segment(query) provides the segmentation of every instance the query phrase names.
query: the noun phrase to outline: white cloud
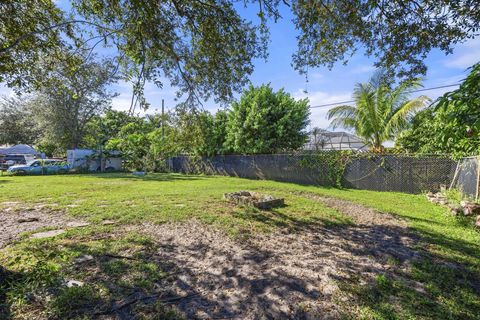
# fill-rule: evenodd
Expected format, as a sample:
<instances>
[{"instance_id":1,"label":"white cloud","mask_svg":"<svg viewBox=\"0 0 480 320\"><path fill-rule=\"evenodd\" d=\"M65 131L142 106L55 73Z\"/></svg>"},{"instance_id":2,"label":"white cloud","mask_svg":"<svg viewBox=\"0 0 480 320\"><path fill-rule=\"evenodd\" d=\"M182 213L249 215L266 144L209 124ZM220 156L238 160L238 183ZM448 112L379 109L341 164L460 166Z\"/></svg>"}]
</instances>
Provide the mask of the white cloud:
<instances>
[{"instance_id":1,"label":"white cloud","mask_svg":"<svg viewBox=\"0 0 480 320\"><path fill-rule=\"evenodd\" d=\"M177 103L175 100L175 89L166 84L161 89L152 83L146 83L144 89L144 93L148 103L151 105L150 109L145 112L142 110L136 110L142 115L145 113L153 113L157 111L161 108L161 100L164 99L166 108L173 108ZM112 105L113 109L121 111L128 111L131 105L132 93L132 83L121 81L110 88L119 94L119 95L112 100Z\"/></svg>"},{"instance_id":2,"label":"white cloud","mask_svg":"<svg viewBox=\"0 0 480 320\"><path fill-rule=\"evenodd\" d=\"M351 100L352 97L350 92L345 92L337 93L333 94L322 91L316 91L306 92L301 89L292 94L295 99L299 99L308 98L311 106L327 104L341 102Z\"/></svg>"},{"instance_id":3,"label":"white cloud","mask_svg":"<svg viewBox=\"0 0 480 320\"><path fill-rule=\"evenodd\" d=\"M310 106L314 107L326 104L338 103L352 100L351 99L351 92L344 92L332 94L323 91L319 91L309 92L305 93L303 90L299 90L293 94L294 99L299 99L308 98L310 102ZM310 122L310 127L328 128L330 123L326 116L329 109L330 109L334 106L327 106L325 107L311 108Z\"/></svg>"},{"instance_id":4,"label":"white cloud","mask_svg":"<svg viewBox=\"0 0 480 320\"><path fill-rule=\"evenodd\" d=\"M370 65L360 65L351 69L351 73L358 74L369 73L373 73L376 69L374 66Z\"/></svg>"},{"instance_id":5,"label":"white cloud","mask_svg":"<svg viewBox=\"0 0 480 320\"><path fill-rule=\"evenodd\" d=\"M5 86L1 84L0 85L0 96L3 97L10 97L14 95L15 94L13 90L12 89Z\"/></svg>"},{"instance_id":6,"label":"white cloud","mask_svg":"<svg viewBox=\"0 0 480 320\"><path fill-rule=\"evenodd\" d=\"M448 67L452 68L465 69L480 61L480 37L469 40L455 48L454 53L445 59L444 64Z\"/></svg>"}]
</instances>

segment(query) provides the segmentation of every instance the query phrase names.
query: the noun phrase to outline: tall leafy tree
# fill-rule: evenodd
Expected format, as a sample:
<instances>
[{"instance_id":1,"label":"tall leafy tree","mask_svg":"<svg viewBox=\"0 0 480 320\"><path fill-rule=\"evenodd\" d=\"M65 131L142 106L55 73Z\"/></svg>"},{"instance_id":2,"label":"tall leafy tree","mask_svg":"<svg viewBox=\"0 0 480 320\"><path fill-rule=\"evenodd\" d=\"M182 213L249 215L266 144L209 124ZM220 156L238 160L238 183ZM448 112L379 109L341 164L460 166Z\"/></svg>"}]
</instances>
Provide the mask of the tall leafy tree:
<instances>
[{"instance_id":1,"label":"tall leafy tree","mask_svg":"<svg viewBox=\"0 0 480 320\"><path fill-rule=\"evenodd\" d=\"M125 79L132 82L137 98L132 100L132 110L138 104L148 106L143 95L143 87L146 81L152 81L161 87L166 81L179 88L179 94L186 93L193 100L214 97L222 101L230 100L234 92L243 89L253 69L254 58L265 57L268 43L267 19L281 20L280 9L292 10L298 34L298 49L294 57L294 66L301 72L306 72L313 66L333 66L335 62L346 62L360 48L364 48L367 55L375 57L377 66L383 67L400 76L412 77L427 72L423 60L432 49L438 48L447 53L451 53L455 44L479 35L480 7L477 0L409 0L401 1L379 0L304 0L294 1L270 0L244 0L243 5L257 7L259 20L246 19L241 14L237 0L144 0L70 0L72 14L62 11L53 0L32 1L31 0L0 1L0 81L16 87L31 82L43 70L35 68L37 62L68 45L87 52L101 45L107 46L116 57Z\"/></svg>"},{"instance_id":2,"label":"tall leafy tree","mask_svg":"<svg viewBox=\"0 0 480 320\"><path fill-rule=\"evenodd\" d=\"M355 101L355 106L344 105L335 107L329 110L327 115L333 128L340 127L354 130L357 135L362 138L371 146L374 151L382 151L384 142L389 139L393 139L394 135L407 126L409 117L413 112L426 106L430 101L428 97L424 96L420 96L410 100L410 92L421 85L418 80L405 81L393 89L386 82L385 75L382 71L378 71L370 80L368 83L358 83L354 90L353 97Z\"/></svg>"},{"instance_id":3,"label":"tall leafy tree","mask_svg":"<svg viewBox=\"0 0 480 320\"><path fill-rule=\"evenodd\" d=\"M122 128L128 123L139 121L141 119L128 115L127 112L108 109L102 114L95 115L87 124L87 128L86 129L87 133L84 139L84 146L92 149L103 148L107 141L117 136Z\"/></svg>"},{"instance_id":4,"label":"tall leafy tree","mask_svg":"<svg viewBox=\"0 0 480 320\"><path fill-rule=\"evenodd\" d=\"M75 38L73 28L74 24L65 23L66 15L57 5L54 1L48 0L37 1L25 0L7 1L0 1L0 83L5 83L13 87L22 89L31 83L32 79L36 78L37 66L44 56L54 55L64 47L64 38Z\"/></svg>"},{"instance_id":5,"label":"tall leafy tree","mask_svg":"<svg viewBox=\"0 0 480 320\"><path fill-rule=\"evenodd\" d=\"M113 66L107 61L97 62L93 60L84 61L83 57L79 57L79 62L74 65L67 63L59 63L56 68L44 76L45 82L42 88L38 91L40 99L36 108L43 120L46 133L50 135L50 139L56 140L65 148L75 148L79 147L88 131L88 124L94 117L109 109L114 93L109 91L108 86L116 80L112 75Z\"/></svg>"},{"instance_id":6,"label":"tall leafy tree","mask_svg":"<svg viewBox=\"0 0 480 320\"><path fill-rule=\"evenodd\" d=\"M298 49L294 57L294 64L299 71L306 72L313 66L327 66L331 68L336 62L347 63L353 54L360 50L365 50L365 55L375 57L375 66L387 70L389 74L412 79L426 73L427 68L424 62L427 55L435 47L447 54L452 53L454 45L478 36L480 32L480 6L477 0L355 0L301 0L294 2L295 23L300 32L298 39Z\"/></svg>"},{"instance_id":7,"label":"tall leafy tree","mask_svg":"<svg viewBox=\"0 0 480 320\"><path fill-rule=\"evenodd\" d=\"M173 139L177 145L177 151L180 153L207 156L215 155L223 152L223 146L226 136L226 128L228 119L228 115L226 111L220 109L214 116L209 112L204 110L200 111L185 104L179 104L176 108L171 123L175 130Z\"/></svg>"},{"instance_id":8,"label":"tall leafy tree","mask_svg":"<svg viewBox=\"0 0 480 320\"><path fill-rule=\"evenodd\" d=\"M263 85L259 87L251 87L244 91L239 101L232 104L232 108L229 118L227 133L227 139L225 143L226 149L232 152L239 153L273 153L298 149L305 143L307 136L305 129L309 122L308 118L310 113L307 99L300 100L296 101L287 93L282 90L276 92L268 85Z\"/></svg>"},{"instance_id":9,"label":"tall leafy tree","mask_svg":"<svg viewBox=\"0 0 480 320\"><path fill-rule=\"evenodd\" d=\"M6 97L0 100L0 144L26 144L33 145L40 140L41 130L32 106L35 102L29 97Z\"/></svg>"},{"instance_id":10,"label":"tall leafy tree","mask_svg":"<svg viewBox=\"0 0 480 320\"><path fill-rule=\"evenodd\" d=\"M415 116L409 129L402 133L396 143L400 147L411 152L434 153L449 153L458 157L474 155L480 154L480 62L470 68L470 73L462 83L458 89L447 93L438 99L436 104L426 110L421 112Z\"/></svg>"}]
</instances>

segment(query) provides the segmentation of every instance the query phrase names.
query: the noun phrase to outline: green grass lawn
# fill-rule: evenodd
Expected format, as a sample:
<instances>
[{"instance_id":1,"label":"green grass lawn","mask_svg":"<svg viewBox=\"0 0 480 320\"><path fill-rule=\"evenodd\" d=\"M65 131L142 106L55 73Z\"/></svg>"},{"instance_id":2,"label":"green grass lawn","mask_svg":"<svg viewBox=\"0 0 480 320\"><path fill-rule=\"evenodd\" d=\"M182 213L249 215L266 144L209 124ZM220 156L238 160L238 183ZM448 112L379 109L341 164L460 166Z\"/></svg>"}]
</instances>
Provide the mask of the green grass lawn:
<instances>
[{"instance_id":1,"label":"green grass lawn","mask_svg":"<svg viewBox=\"0 0 480 320\"><path fill-rule=\"evenodd\" d=\"M151 288L156 279L166 276L158 265L151 263L146 256L153 245L146 236L132 232L116 235L115 230L120 226L144 222L161 223L172 221L184 221L194 218L223 230L232 237L237 239L258 233L272 232L280 228L292 232L300 232L302 228L311 224L321 224L327 227L347 227L354 222L342 213L305 195L319 195L347 200L404 218L412 229L422 237L421 249L427 253L429 258L415 263L407 277L425 285L426 292L417 292L400 281L380 275L376 285L368 287L353 283L344 284L343 290L356 297L358 308L345 315L346 317L372 319L455 319L480 318L480 233L474 229L471 219L453 217L442 207L432 205L422 195L356 190L343 190L268 181L258 181L227 177L209 176L190 176L175 174L153 174L142 177L125 174L100 174L96 175L34 176L0 176L0 203L19 202L19 210L42 204L53 210L58 210L92 223L90 227L70 230L57 238L31 240L25 235L19 242L0 251L0 263L11 275L5 276L0 292L0 302L7 310L2 314L6 317L31 319L34 314L45 314L52 318L85 318L83 314L73 312L86 304L126 294L135 287ZM121 254L125 252L136 252L139 259L122 261L107 260L101 265L109 279L99 280L97 285L63 290L58 280L69 275L76 275L78 271L71 268L72 260L85 253ZM256 191L285 198L287 206L268 212L226 205L222 193L240 190ZM32 300L28 293L53 290L55 298L40 304ZM157 314L164 318L176 318L159 304L152 312L147 305L139 314ZM102 220L113 220L118 223L113 226L100 225ZM120 288L114 292L109 289L109 282ZM89 277L88 270L81 270L80 277Z\"/></svg>"}]
</instances>

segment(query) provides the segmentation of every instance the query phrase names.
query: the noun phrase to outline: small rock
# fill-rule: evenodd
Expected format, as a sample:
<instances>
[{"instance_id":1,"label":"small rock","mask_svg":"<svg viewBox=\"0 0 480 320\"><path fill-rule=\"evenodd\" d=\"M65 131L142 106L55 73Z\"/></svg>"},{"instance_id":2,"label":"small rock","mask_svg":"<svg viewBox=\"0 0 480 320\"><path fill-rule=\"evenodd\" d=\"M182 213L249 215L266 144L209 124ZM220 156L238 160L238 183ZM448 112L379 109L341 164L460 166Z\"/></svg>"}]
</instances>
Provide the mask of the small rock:
<instances>
[{"instance_id":1,"label":"small rock","mask_svg":"<svg viewBox=\"0 0 480 320\"><path fill-rule=\"evenodd\" d=\"M59 230L54 230L43 232L36 233L32 234L30 238L34 238L36 239L52 237L65 233L65 230L61 229L57 229Z\"/></svg>"},{"instance_id":2,"label":"small rock","mask_svg":"<svg viewBox=\"0 0 480 320\"><path fill-rule=\"evenodd\" d=\"M475 226L479 228L480 228L480 216L479 214L476 218Z\"/></svg>"},{"instance_id":3,"label":"small rock","mask_svg":"<svg viewBox=\"0 0 480 320\"><path fill-rule=\"evenodd\" d=\"M85 227L90 225L90 223L86 222L80 222L72 221L74 222L69 222L67 223L67 227L76 228Z\"/></svg>"},{"instance_id":4,"label":"small rock","mask_svg":"<svg viewBox=\"0 0 480 320\"><path fill-rule=\"evenodd\" d=\"M446 199L446 196L442 193L439 192L435 194L435 197L439 199Z\"/></svg>"},{"instance_id":5,"label":"small rock","mask_svg":"<svg viewBox=\"0 0 480 320\"><path fill-rule=\"evenodd\" d=\"M284 205L284 198L276 198L270 195L263 195L258 193L245 191L238 191L240 192L229 193L225 193L223 197L227 200L236 204L241 205L246 205L253 206L260 209L267 210L276 207L280 207Z\"/></svg>"},{"instance_id":6,"label":"small rock","mask_svg":"<svg viewBox=\"0 0 480 320\"><path fill-rule=\"evenodd\" d=\"M76 287L81 287L85 284L83 282L75 280L69 280L66 282L66 286L69 288Z\"/></svg>"},{"instance_id":7,"label":"small rock","mask_svg":"<svg viewBox=\"0 0 480 320\"><path fill-rule=\"evenodd\" d=\"M78 257L74 259L74 262L77 264L88 262L94 260L94 257L91 255L86 254Z\"/></svg>"},{"instance_id":8,"label":"small rock","mask_svg":"<svg viewBox=\"0 0 480 320\"><path fill-rule=\"evenodd\" d=\"M18 223L22 223L33 222L39 221L39 218L35 217L24 217L26 218L21 218L17 220Z\"/></svg>"},{"instance_id":9,"label":"small rock","mask_svg":"<svg viewBox=\"0 0 480 320\"><path fill-rule=\"evenodd\" d=\"M453 204L449 204L450 212L454 215L459 215L463 213L463 208L461 206Z\"/></svg>"},{"instance_id":10,"label":"small rock","mask_svg":"<svg viewBox=\"0 0 480 320\"><path fill-rule=\"evenodd\" d=\"M463 208L464 215L468 216L471 215L479 215L480 213L480 205L476 203L466 201L462 201L461 203L461 207Z\"/></svg>"},{"instance_id":11,"label":"small rock","mask_svg":"<svg viewBox=\"0 0 480 320\"><path fill-rule=\"evenodd\" d=\"M435 204L436 204L440 201L435 197L430 197L432 198L428 198L429 201Z\"/></svg>"},{"instance_id":12,"label":"small rock","mask_svg":"<svg viewBox=\"0 0 480 320\"><path fill-rule=\"evenodd\" d=\"M104 220L103 222L102 220L102 225L111 225L116 224L116 222L111 220Z\"/></svg>"}]
</instances>

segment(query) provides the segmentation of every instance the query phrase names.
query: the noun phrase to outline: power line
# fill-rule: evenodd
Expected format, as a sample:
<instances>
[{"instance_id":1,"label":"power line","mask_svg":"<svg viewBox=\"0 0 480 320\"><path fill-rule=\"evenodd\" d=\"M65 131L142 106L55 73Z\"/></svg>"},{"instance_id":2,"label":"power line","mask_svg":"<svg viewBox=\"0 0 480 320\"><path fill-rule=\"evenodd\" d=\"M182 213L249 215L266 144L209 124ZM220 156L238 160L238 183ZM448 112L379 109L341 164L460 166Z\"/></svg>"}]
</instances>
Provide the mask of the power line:
<instances>
[{"instance_id":1,"label":"power line","mask_svg":"<svg viewBox=\"0 0 480 320\"><path fill-rule=\"evenodd\" d=\"M415 90L408 93L413 93L427 91L439 89L444 88L452 87L460 85L459 83L457 84L453 84L440 86L422 89ZM319 108L332 106L350 103L355 102L354 100L348 100L350 101L345 101L333 103L324 104L322 105L312 106L309 108Z\"/></svg>"}]
</instances>

